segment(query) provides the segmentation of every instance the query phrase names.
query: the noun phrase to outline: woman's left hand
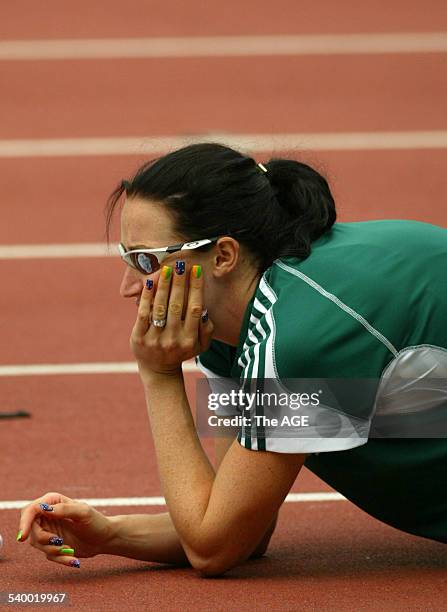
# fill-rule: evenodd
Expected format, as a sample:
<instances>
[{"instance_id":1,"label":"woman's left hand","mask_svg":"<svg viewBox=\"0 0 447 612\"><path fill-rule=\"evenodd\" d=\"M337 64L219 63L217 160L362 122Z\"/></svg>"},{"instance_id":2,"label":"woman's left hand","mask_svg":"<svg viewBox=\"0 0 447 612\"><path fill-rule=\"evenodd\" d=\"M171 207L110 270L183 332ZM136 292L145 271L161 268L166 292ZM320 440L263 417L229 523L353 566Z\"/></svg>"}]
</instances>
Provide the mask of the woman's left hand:
<instances>
[{"instance_id":1,"label":"woman's left hand","mask_svg":"<svg viewBox=\"0 0 447 612\"><path fill-rule=\"evenodd\" d=\"M204 351L209 347L213 331L213 325L207 315L203 301L203 273L200 265L194 265L188 273L184 262L177 262L175 271L169 266L163 266L159 277L156 293L154 283L148 283L142 292L136 321L131 334L130 345L137 362L142 379L161 374L181 374L181 363ZM187 273L189 278L189 286L185 297L185 289ZM165 322L164 326L156 326L156 321ZM184 319L183 313L186 307Z\"/></svg>"}]
</instances>

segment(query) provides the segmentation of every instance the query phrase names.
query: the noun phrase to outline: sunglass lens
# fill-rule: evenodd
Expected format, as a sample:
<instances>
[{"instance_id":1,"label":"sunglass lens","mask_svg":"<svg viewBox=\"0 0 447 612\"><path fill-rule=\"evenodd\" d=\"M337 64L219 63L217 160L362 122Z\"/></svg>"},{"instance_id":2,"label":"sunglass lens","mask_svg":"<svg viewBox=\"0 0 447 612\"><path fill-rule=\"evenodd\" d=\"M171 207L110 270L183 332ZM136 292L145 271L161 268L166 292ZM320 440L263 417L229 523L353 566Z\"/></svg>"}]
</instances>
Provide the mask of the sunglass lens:
<instances>
[{"instance_id":1,"label":"sunglass lens","mask_svg":"<svg viewBox=\"0 0 447 612\"><path fill-rule=\"evenodd\" d=\"M157 258L151 254L142 253L138 253L136 259L138 269L146 274L150 274L157 270L159 266Z\"/></svg>"}]
</instances>

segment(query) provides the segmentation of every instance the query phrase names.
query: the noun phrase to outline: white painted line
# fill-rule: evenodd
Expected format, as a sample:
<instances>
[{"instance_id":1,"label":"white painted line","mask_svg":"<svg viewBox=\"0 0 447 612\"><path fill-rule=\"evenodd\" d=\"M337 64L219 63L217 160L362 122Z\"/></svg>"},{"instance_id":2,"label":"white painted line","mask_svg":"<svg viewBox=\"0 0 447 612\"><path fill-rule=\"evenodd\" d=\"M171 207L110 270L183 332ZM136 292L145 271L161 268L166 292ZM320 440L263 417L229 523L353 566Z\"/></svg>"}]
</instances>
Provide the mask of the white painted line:
<instances>
[{"instance_id":1,"label":"white painted line","mask_svg":"<svg viewBox=\"0 0 447 612\"><path fill-rule=\"evenodd\" d=\"M114 507L137 506L165 506L165 499L162 497L133 497L131 498L117 498L79 499L79 501L84 501L95 507ZM285 500L286 503L320 502L337 501L346 501L346 498L340 494L335 492L319 492L317 493L296 493L288 494ZM20 509L29 504L33 500L18 500L16 501L0 501L0 510L16 509Z\"/></svg>"},{"instance_id":2,"label":"white painted line","mask_svg":"<svg viewBox=\"0 0 447 612\"><path fill-rule=\"evenodd\" d=\"M50 364L9 365L0 365L0 377L35 376L60 375L104 374L117 374L138 373L137 364L133 362L99 362L95 363ZM183 364L183 372L200 372L193 361L188 361Z\"/></svg>"},{"instance_id":3,"label":"white painted line","mask_svg":"<svg viewBox=\"0 0 447 612\"><path fill-rule=\"evenodd\" d=\"M105 243L84 243L80 244L34 244L4 245L0 245L0 260L19 259L23 259L31 257L34 259L47 258L82 258L118 256L117 245L113 243L109 245Z\"/></svg>"},{"instance_id":4,"label":"white painted line","mask_svg":"<svg viewBox=\"0 0 447 612\"><path fill-rule=\"evenodd\" d=\"M12 40L0 42L0 60L56 60L79 59L137 58L169 58L259 56L279 56L349 54L427 53L428 52L447 52L447 32L422 32L408 33L397 32L391 33L300 35L187 37L164 37L142 38L34 40Z\"/></svg>"},{"instance_id":5,"label":"white painted line","mask_svg":"<svg viewBox=\"0 0 447 612\"><path fill-rule=\"evenodd\" d=\"M339 493L335 492L319 492L317 493L294 493L288 494L285 500L287 502L295 503L300 502L314 502L337 501L346 501L345 497Z\"/></svg>"},{"instance_id":6,"label":"white painted line","mask_svg":"<svg viewBox=\"0 0 447 612\"><path fill-rule=\"evenodd\" d=\"M30 139L0 140L0 158L46 157L136 155L144 157L171 151L195 142L215 142L255 153L263 153L277 151L296 151L300 153L306 150L377 150L443 148L447 148L447 130L432 130L434 131L370 132L300 133L248 134L208 134L179 137L146 137Z\"/></svg>"}]
</instances>

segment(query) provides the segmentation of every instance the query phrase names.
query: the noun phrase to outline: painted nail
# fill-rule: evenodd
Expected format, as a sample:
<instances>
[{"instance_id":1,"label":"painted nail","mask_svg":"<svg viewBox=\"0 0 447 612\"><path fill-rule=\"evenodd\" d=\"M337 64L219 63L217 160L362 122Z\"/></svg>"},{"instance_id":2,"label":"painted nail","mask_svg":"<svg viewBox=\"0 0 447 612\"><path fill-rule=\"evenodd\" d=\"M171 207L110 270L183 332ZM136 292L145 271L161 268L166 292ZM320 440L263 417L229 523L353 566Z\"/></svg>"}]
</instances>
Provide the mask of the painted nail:
<instances>
[{"instance_id":1,"label":"painted nail","mask_svg":"<svg viewBox=\"0 0 447 612\"><path fill-rule=\"evenodd\" d=\"M149 279L147 279L146 282L146 288L147 290L151 290L153 286L153 280Z\"/></svg>"},{"instance_id":2,"label":"painted nail","mask_svg":"<svg viewBox=\"0 0 447 612\"><path fill-rule=\"evenodd\" d=\"M69 565L76 568L80 568L80 561L76 559L74 559L70 561Z\"/></svg>"},{"instance_id":3,"label":"painted nail","mask_svg":"<svg viewBox=\"0 0 447 612\"><path fill-rule=\"evenodd\" d=\"M163 266L162 273L163 279L165 280L169 280L171 276L172 271L172 267L168 266Z\"/></svg>"},{"instance_id":4,"label":"painted nail","mask_svg":"<svg viewBox=\"0 0 447 612\"><path fill-rule=\"evenodd\" d=\"M40 506L42 510L47 511L52 511L55 509L49 505L45 503L41 503Z\"/></svg>"},{"instance_id":5,"label":"painted nail","mask_svg":"<svg viewBox=\"0 0 447 612\"><path fill-rule=\"evenodd\" d=\"M194 265L192 269L194 278L198 278L197 279L201 277L202 270L201 269L201 265Z\"/></svg>"},{"instance_id":6,"label":"painted nail","mask_svg":"<svg viewBox=\"0 0 447 612\"><path fill-rule=\"evenodd\" d=\"M61 546L63 545L63 538L54 536L53 536L49 538L49 543L50 545Z\"/></svg>"},{"instance_id":7,"label":"painted nail","mask_svg":"<svg viewBox=\"0 0 447 612\"><path fill-rule=\"evenodd\" d=\"M16 541L20 541L22 537L23 533L22 529L21 531L20 529L17 534Z\"/></svg>"},{"instance_id":8,"label":"painted nail","mask_svg":"<svg viewBox=\"0 0 447 612\"><path fill-rule=\"evenodd\" d=\"M185 261L181 260L177 260L175 264L175 271L177 275L180 275L184 274L186 267Z\"/></svg>"},{"instance_id":9,"label":"painted nail","mask_svg":"<svg viewBox=\"0 0 447 612\"><path fill-rule=\"evenodd\" d=\"M70 548L63 548L59 550L59 553L62 555L74 555L74 549Z\"/></svg>"},{"instance_id":10,"label":"painted nail","mask_svg":"<svg viewBox=\"0 0 447 612\"><path fill-rule=\"evenodd\" d=\"M203 323L205 323L207 322L209 317L208 310L206 309L205 308L202 312L201 319Z\"/></svg>"}]
</instances>

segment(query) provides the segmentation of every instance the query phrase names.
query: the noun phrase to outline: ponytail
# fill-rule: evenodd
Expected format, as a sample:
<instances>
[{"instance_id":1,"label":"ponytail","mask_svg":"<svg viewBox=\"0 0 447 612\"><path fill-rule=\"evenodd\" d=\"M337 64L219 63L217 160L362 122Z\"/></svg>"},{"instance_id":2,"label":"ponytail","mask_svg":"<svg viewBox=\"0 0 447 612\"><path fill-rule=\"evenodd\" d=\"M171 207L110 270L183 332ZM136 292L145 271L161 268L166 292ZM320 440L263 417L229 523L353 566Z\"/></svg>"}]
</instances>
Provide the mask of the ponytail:
<instances>
[{"instance_id":1,"label":"ponytail","mask_svg":"<svg viewBox=\"0 0 447 612\"><path fill-rule=\"evenodd\" d=\"M274 158L264 165L267 170L266 176L270 183L276 200L287 216L287 220L280 231L282 245L278 243L278 250L277 257L286 256L293 256L303 259L310 255L312 241L317 239L331 228L336 219L335 203L328 184L324 177L308 165L294 160Z\"/></svg>"}]
</instances>

